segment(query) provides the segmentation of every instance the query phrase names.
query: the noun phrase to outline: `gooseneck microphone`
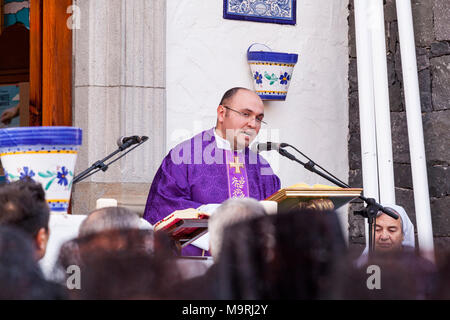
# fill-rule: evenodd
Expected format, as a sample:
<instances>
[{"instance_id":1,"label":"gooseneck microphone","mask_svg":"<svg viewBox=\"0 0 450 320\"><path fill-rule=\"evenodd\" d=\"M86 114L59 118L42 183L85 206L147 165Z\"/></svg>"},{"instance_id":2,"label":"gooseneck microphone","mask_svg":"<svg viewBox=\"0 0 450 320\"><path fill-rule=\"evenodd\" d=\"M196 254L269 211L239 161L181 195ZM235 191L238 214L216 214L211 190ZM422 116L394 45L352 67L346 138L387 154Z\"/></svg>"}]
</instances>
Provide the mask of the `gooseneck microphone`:
<instances>
[{"instance_id":1,"label":"gooseneck microphone","mask_svg":"<svg viewBox=\"0 0 450 320\"><path fill-rule=\"evenodd\" d=\"M255 144L250 148L253 152L257 153L265 151L269 151L273 150L276 151L282 155L292 160L295 160L295 157L283 148L284 148L290 145L286 143L264 142L266 143L259 143Z\"/></svg>"},{"instance_id":2,"label":"gooseneck microphone","mask_svg":"<svg viewBox=\"0 0 450 320\"><path fill-rule=\"evenodd\" d=\"M258 143L251 146L251 151L258 153L262 151L266 151L275 150L284 156L300 164L310 171L317 174L323 178L342 188L351 188L350 186L317 164L292 145L284 143L279 143L268 142L264 143ZM368 219L369 226L369 230L373 230L373 233L369 231L369 237L368 241L369 245L369 255L373 253L374 248L375 230L373 227L374 223L376 224L376 216L380 210L393 218L398 219L398 215L395 211L385 207L376 202L376 200L372 198L367 198L361 195L358 197L368 205L362 210L353 212L356 215L360 215ZM310 161L307 162L302 162L283 148L291 147L304 157ZM320 168L322 171L317 170L316 166Z\"/></svg>"},{"instance_id":3,"label":"gooseneck microphone","mask_svg":"<svg viewBox=\"0 0 450 320\"><path fill-rule=\"evenodd\" d=\"M104 172L108 169L110 165L122 158L127 154L149 139L149 137L145 136L139 136L136 135L132 136L121 136L117 141L118 149L107 156L101 160L96 161L92 166L84 171L78 175L73 178L73 184L77 183L96 173L101 170ZM108 163L104 163L113 157L117 154L124 151L134 145L137 145L115 158Z\"/></svg>"},{"instance_id":4,"label":"gooseneck microphone","mask_svg":"<svg viewBox=\"0 0 450 320\"><path fill-rule=\"evenodd\" d=\"M257 153L265 151L269 151L274 150L279 152L281 148L287 147L289 145L285 143L266 142L264 143L260 143L254 144L251 148L251 150Z\"/></svg>"},{"instance_id":5,"label":"gooseneck microphone","mask_svg":"<svg viewBox=\"0 0 450 320\"><path fill-rule=\"evenodd\" d=\"M117 146L121 146L129 141L133 141L135 143L139 143L141 141L141 137L135 135L133 136L122 136L118 138L117 142Z\"/></svg>"},{"instance_id":6,"label":"gooseneck microphone","mask_svg":"<svg viewBox=\"0 0 450 320\"><path fill-rule=\"evenodd\" d=\"M123 150L131 146L131 145L138 144L142 142L144 142L149 138L146 136L139 136L133 135L135 136L121 136L117 141L117 146Z\"/></svg>"}]
</instances>

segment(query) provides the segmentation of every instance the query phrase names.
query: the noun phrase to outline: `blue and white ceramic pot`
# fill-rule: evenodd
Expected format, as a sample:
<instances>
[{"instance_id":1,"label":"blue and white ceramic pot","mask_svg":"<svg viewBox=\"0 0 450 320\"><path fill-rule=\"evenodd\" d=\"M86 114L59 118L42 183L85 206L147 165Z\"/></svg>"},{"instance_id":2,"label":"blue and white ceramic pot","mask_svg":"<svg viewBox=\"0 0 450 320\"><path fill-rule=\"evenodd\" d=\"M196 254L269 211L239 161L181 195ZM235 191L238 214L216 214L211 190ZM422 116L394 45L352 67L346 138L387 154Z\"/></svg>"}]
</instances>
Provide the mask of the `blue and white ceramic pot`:
<instances>
[{"instance_id":1,"label":"blue and white ceramic pot","mask_svg":"<svg viewBox=\"0 0 450 320\"><path fill-rule=\"evenodd\" d=\"M279 100L284 101L287 95L290 83L291 83L293 70L298 60L298 54L294 54L268 51L250 51L253 45L249 47L247 54L247 59L251 69L254 86L256 93L260 96L262 100Z\"/></svg>"},{"instance_id":2,"label":"blue and white ceramic pot","mask_svg":"<svg viewBox=\"0 0 450 320\"><path fill-rule=\"evenodd\" d=\"M78 150L82 143L82 131L80 128L68 127L18 127L20 128L0 129L0 158L8 181L14 181L28 177L36 181L41 183L46 193L46 199L50 207L52 213L67 213L70 197L76 159Z\"/></svg>"}]
</instances>

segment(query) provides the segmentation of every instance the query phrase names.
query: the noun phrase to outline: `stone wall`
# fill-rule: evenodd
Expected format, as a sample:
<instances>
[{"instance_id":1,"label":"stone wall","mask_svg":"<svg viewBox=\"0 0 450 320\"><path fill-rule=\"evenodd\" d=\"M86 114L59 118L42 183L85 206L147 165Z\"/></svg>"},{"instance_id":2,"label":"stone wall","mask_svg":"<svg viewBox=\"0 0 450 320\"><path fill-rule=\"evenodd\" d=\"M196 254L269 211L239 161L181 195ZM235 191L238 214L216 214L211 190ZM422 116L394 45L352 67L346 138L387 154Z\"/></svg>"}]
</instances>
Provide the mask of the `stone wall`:
<instances>
[{"instance_id":1,"label":"stone wall","mask_svg":"<svg viewBox=\"0 0 450 320\"><path fill-rule=\"evenodd\" d=\"M448 168L450 160L450 51L450 0L412 0L412 8L415 33L416 49L423 123L433 230L436 249L450 245L450 218L447 211L450 206L450 172ZM404 207L415 225L415 213L407 128L401 64L400 50L395 0L385 0L385 19L389 90L390 102L394 167L396 194L396 202ZM358 94L354 12L353 0L351 0L349 6L350 12L349 21L349 183L353 186L362 186L360 135L358 104ZM350 243L356 245L365 243L363 219L352 214L353 210L357 210L363 204L352 204L349 216L349 227Z\"/></svg>"},{"instance_id":2,"label":"stone wall","mask_svg":"<svg viewBox=\"0 0 450 320\"><path fill-rule=\"evenodd\" d=\"M150 137L147 142L110 166L107 172L101 171L74 186L72 202L73 214L85 214L94 209L98 198L113 198L118 200L118 204L142 214L152 179L165 153L165 44L166 6L165 0L136 0L132 1L120 0L78 0L74 3L80 8L80 28L74 31L73 61L74 87L74 125L83 129L83 144L80 150L75 171L79 173L117 149L116 141L121 136L140 135Z\"/></svg>"}]
</instances>

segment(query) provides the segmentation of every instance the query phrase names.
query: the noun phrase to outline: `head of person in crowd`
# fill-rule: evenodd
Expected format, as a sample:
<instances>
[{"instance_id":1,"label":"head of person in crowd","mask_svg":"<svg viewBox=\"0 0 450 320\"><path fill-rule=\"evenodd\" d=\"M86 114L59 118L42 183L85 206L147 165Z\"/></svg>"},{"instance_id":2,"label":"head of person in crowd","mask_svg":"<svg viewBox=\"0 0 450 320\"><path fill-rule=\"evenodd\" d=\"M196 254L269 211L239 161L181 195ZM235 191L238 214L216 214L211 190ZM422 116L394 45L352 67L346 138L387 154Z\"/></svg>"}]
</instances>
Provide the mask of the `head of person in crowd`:
<instances>
[{"instance_id":1,"label":"head of person in crowd","mask_svg":"<svg viewBox=\"0 0 450 320\"><path fill-rule=\"evenodd\" d=\"M265 209L257 200L250 198L245 198L241 199L229 199L222 203L214 212L211 216L208 222L208 228L210 240L210 252L216 262L219 257L225 231L227 227L241 221L243 221L266 215Z\"/></svg>"},{"instance_id":2,"label":"head of person in crowd","mask_svg":"<svg viewBox=\"0 0 450 320\"><path fill-rule=\"evenodd\" d=\"M103 231L107 230L120 229L138 229L140 226L140 219L137 213L123 207L105 207L92 211L82 223L79 230L79 236L81 237Z\"/></svg>"},{"instance_id":3,"label":"head of person in crowd","mask_svg":"<svg viewBox=\"0 0 450 320\"><path fill-rule=\"evenodd\" d=\"M45 254L49 236L49 222L50 210L45 198L45 192L40 184L30 179L26 179L8 184L5 184L0 187L0 225L9 225L14 226L22 230L34 240L35 254L37 260L41 259Z\"/></svg>"},{"instance_id":4,"label":"head of person in crowd","mask_svg":"<svg viewBox=\"0 0 450 320\"><path fill-rule=\"evenodd\" d=\"M438 272L438 278L436 287L432 299L441 300L450 300L450 249L446 248L443 250L442 248L436 250L436 257Z\"/></svg>"},{"instance_id":5,"label":"head of person in crowd","mask_svg":"<svg viewBox=\"0 0 450 320\"><path fill-rule=\"evenodd\" d=\"M71 298L76 299L164 299L166 291L173 283L181 280L181 276L174 261L175 257L170 247L164 245L170 242L163 241L164 234L155 234L150 230L128 229L116 229L94 233L66 242L61 248L57 266L63 271L71 265L79 265L81 276L80 285L82 289L71 292Z\"/></svg>"},{"instance_id":6,"label":"head of person in crowd","mask_svg":"<svg viewBox=\"0 0 450 320\"><path fill-rule=\"evenodd\" d=\"M337 263L346 253L347 249L338 218L334 212L318 212L314 210L296 210L288 212L282 212L276 215L260 217L231 226L226 230L217 267L219 293L220 299L317 299L326 298L331 284L329 280Z\"/></svg>"},{"instance_id":7,"label":"head of person in crowd","mask_svg":"<svg viewBox=\"0 0 450 320\"><path fill-rule=\"evenodd\" d=\"M299 209L297 210L306 209L322 211L331 211L335 208L333 203L330 199L324 198L318 198L316 199L311 199L307 201L301 201L292 209Z\"/></svg>"},{"instance_id":8,"label":"head of person in crowd","mask_svg":"<svg viewBox=\"0 0 450 320\"><path fill-rule=\"evenodd\" d=\"M382 212L379 212L376 218L375 231L375 250L379 252L384 252L399 251L406 247L414 248L415 244L414 231L414 227L405 210L401 206L393 205L385 205L385 207L390 209L400 217L397 220Z\"/></svg>"},{"instance_id":9,"label":"head of person in crowd","mask_svg":"<svg viewBox=\"0 0 450 320\"><path fill-rule=\"evenodd\" d=\"M15 300L30 300L34 299L45 300L65 299L67 295L65 288L56 284L46 281L35 258L35 250L34 245L29 236L23 231L16 227L10 226L0 226L0 300L8 299Z\"/></svg>"},{"instance_id":10,"label":"head of person in crowd","mask_svg":"<svg viewBox=\"0 0 450 320\"><path fill-rule=\"evenodd\" d=\"M264 104L260 97L253 91L246 88L236 87L225 92L217 108L217 114L216 133L228 141L235 150L239 150L248 146L255 138L259 132L264 122Z\"/></svg>"},{"instance_id":11,"label":"head of person in crowd","mask_svg":"<svg viewBox=\"0 0 450 320\"><path fill-rule=\"evenodd\" d=\"M152 254L155 252L155 239L162 237L163 235L156 237L152 230L141 230L136 228L122 229L115 228L117 229L106 230L88 234L65 242L61 247L56 265L56 268L61 268L64 270L71 265L81 265L83 262L83 254L97 251L114 252L132 249L143 251Z\"/></svg>"},{"instance_id":12,"label":"head of person in crowd","mask_svg":"<svg viewBox=\"0 0 450 320\"><path fill-rule=\"evenodd\" d=\"M375 252L381 254L401 251L405 250L413 250L415 247L415 242L414 227L411 221L403 207L396 205L388 204L383 206L389 209L398 215L399 219L395 219L380 211L377 215L376 219L376 223L374 226L375 234L374 238L375 244ZM368 263L367 262L369 253L369 247L367 243L366 246L360 257L356 261L356 266L361 267Z\"/></svg>"},{"instance_id":13,"label":"head of person in crowd","mask_svg":"<svg viewBox=\"0 0 450 320\"><path fill-rule=\"evenodd\" d=\"M368 300L423 300L432 298L437 286L437 271L435 265L415 252L410 250L399 250L401 251L376 252L368 258L368 262L362 267L358 267L349 261L345 264L341 264L334 277L333 282L334 283L332 297L333 299Z\"/></svg>"}]
</instances>

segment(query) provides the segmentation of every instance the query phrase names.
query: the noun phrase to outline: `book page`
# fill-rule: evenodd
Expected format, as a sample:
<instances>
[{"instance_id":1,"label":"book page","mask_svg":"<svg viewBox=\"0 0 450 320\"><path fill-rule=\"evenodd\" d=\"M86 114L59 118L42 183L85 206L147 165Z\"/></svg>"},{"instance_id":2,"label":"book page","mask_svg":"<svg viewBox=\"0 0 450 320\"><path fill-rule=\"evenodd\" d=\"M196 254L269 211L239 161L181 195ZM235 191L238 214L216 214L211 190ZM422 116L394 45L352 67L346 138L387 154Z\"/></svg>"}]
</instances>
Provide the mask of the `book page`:
<instances>
[{"instance_id":1,"label":"book page","mask_svg":"<svg viewBox=\"0 0 450 320\"><path fill-rule=\"evenodd\" d=\"M208 232L193 242L191 244L203 250L209 250L209 232ZM196 210L207 213L211 216L220 205L221 204L206 204L201 206Z\"/></svg>"}]
</instances>

